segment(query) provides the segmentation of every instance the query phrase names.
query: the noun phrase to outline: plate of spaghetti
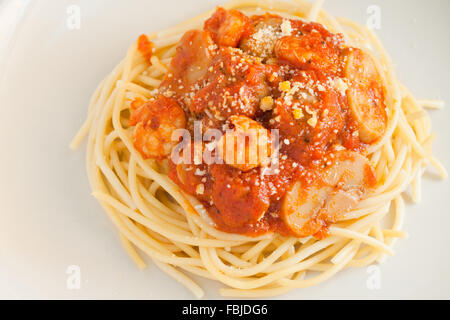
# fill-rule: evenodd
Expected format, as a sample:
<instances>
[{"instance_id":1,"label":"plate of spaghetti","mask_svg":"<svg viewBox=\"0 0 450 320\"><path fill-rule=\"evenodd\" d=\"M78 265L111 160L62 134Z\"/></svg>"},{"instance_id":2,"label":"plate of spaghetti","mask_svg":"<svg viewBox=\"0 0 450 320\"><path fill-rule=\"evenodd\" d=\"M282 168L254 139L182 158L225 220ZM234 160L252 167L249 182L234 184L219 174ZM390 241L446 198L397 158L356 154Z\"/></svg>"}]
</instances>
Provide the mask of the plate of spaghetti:
<instances>
[{"instance_id":1,"label":"plate of spaghetti","mask_svg":"<svg viewBox=\"0 0 450 320\"><path fill-rule=\"evenodd\" d=\"M87 156L88 172L93 193L116 226L129 256L142 268L145 264L136 249L151 257L154 263L188 288L199 299L205 293L186 273L213 279L227 285L220 293L228 297L268 297L322 283L347 267L369 266L392 255L395 239L407 237L402 228L405 206L402 194L411 184L413 202L420 197L420 180L426 166L433 165L445 179L446 170L431 153L430 124L423 107L436 107L440 102L421 103L397 80L391 60L375 33L350 21L337 19L321 10L322 0L313 4L303 1L293 3L238 0L170 29L139 37L124 59L100 85L93 97L87 120L72 143L74 150L84 136L88 136ZM390 225L382 223L388 215L393 215Z\"/></svg>"},{"instance_id":2,"label":"plate of spaghetti","mask_svg":"<svg viewBox=\"0 0 450 320\"><path fill-rule=\"evenodd\" d=\"M397 76L396 67L373 26L360 24L327 11L323 1L234 0L209 7L207 11L164 30L152 27L129 39L130 46L116 66L106 73L91 98L89 106L77 110L88 115L78 132L72 132L71 153L85 155L85 165L91 193L117 231L118 240L110 248L122 247L139 270L153 264L198 298L205 297L204 280L218 284L220 296L227 298L271 298L315 288L320 291L335 279L372 266L389 265L393 255L402 260L402 251L397 245L412 236L426 237L440 231L427 229L416 235L404 225L409 211L421 201L424 178L434 185L448 178L446 168L432 151L438 129L432 126L429 109L441 109L445 103L440 100L419 100ZM75 195L80 203L88 198L87 193ZM159 283L150 285L155 290L165 290ZM147 15L158 15L156 8Z\"/></svg>"}]
</instances>

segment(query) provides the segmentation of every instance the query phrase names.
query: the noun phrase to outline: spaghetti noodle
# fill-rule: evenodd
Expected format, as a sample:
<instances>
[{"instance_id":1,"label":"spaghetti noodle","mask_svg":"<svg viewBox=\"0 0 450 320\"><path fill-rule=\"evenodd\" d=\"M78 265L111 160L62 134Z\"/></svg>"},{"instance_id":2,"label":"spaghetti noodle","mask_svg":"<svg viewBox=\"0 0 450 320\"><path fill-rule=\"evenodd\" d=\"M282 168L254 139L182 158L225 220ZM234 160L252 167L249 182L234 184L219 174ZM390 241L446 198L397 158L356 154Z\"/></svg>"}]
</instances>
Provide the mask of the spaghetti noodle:
<instances>
[{"instance_id":1,"label":"spaghetti noodle","mask_svg":"<svg viewBox=\"0 0 450 320\"><path fill-rule=\"evenodd\" d=\"M229 287L220 290L222 295L236 297L266 297L282 294L296 288L303 288L319 284L347 267L362 267L382 261L392 253L395 239L407 237L402 230L404 215L403 193L412 185L412 200L420 202L421 178L428 165L434 166L442 178L447 178L447 171L432 154L432 144L435 137L425 108L441 108L443 103L436 101L418 101L396 78L391 60L377 37L371 30L344 19L337 19L321 10L323 0L312 4L306 1L285 2L257 0L239 0L225 4L224 9L235 9L249 15L269 12L288 19L305 19L318 22L334 33L342 34L347 44L371 53L386 89L387 125L382 138L368 147L367 156L377 176L378 183L375 190L340 220L329 227L329 235L320 240L315 237L294 237L271 232L255 236L224 232L215 227L203 205L199 200L185 192L169 178L167 165L163 162L144 158L134 145L129 119L133 101L151 99L167 74L178 43L185 32L194 28L200 28L212 12L207 13L168 30L148 35L149 44L143 37L130 48L125 58L102 82L92 97L87 119L70 145L74 150L87 135L86 167L93 193L116 226L125 249L138 268L145 268L146 264L141 257L140 251L149 256L159 268L187 287L198 299L204 295L203 290L185 274L189 273L218 281ZM393 221L388 227L385 221Z\"/></svg>"}]
</instances>

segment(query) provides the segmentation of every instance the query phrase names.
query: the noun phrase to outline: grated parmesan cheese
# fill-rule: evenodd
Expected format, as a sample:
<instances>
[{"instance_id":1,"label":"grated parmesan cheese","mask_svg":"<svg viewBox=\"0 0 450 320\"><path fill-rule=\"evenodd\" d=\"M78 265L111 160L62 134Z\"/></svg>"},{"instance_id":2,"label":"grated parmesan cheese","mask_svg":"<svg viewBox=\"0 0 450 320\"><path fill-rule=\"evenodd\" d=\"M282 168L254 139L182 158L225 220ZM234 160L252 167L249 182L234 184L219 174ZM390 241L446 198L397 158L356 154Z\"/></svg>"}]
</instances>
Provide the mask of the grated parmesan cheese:
<instances>
[{"instance_id":1,"label":"grated parmesan cheese","mask_svg":"<svg viewBox=\"0 0 450 320\"><path fill-rule=\"evenodd\" d=\"M314 128L315 127L316 127L318 119L317 121L317 117L314 116L310 118L307 122L310 126Z\"/></svg>"},{"instance_id":2,"label":"grated parmesan cheese","mask_svg":"<svg viewBox=\"0 0 450 320\"><path fill-rule=\"evenodd\" d=\"M310 110L310 109L307 105L306 110L306 111L310 116L311 114L311 117L307 122L311 127L315 128L317 124L318 120L317 116L317 112L315 111Z\"/></svg>"},{"instance_id":3,"label":"grated parmesan cheese","mask_svg":"<svg viewBox=\"0 0 450 320\"><path fill-rule=\"evenodd\" d=\"M333 85L334 89L336 89L341 95L345 95L346 91L348 90L348 86L346 82L341 78L336 78L335 80L334 78Z\"/></svg>"},{"instance_id":4,"label":"grated parmesan cheese","mask_svg":"<svg viewBox=\"0 0 450 320\"><path fill-rule=\"evenodd\" d=\"M281 23L282 36L291 36L293 31L292 26L290 20L284 19L282 25Z\"/></svg>"},{"instance_id":5,"label":"grated parmesan cheese","mask_svg":"<svg viewBox=\"0 0 450 320\"><path fill-rule=\"evenodd\" d=\"M304 116L302 109L298 108L294 108L293 111L293 115L296 120L302 119Z\"/></svg>"},{"instance_id":6,"label":"grated parmesan cheese","mask_svg":"<svg viewBox=\"0 0 450 320\"><path fill-rule=\"evenodd\" d=\"M261 110L264 111L272 110L274 103L273 98L270 96L266 96L261 100L260 107Z\"/></svg>"},{"instance_id":7,"label":"grated parmesan cheese","mask_svg":"<svg viewBox=\"0 0 450 320\"><path fill-rule=\"evenodd\" d=\"M196 188L196 193L201 195L204 194L205 189L204 184L198 184Z\"/></svg>"},{"instance_id":8,"label":"grated parmesan cheese","mask_svg":"<svg viewBox=\"0 0 450 320\"><path fill-rule=\"evenodd\" d=\"M285 92L289 92L291 89L291 85L290 81L284 81L280 83L279 86L280 91Z\"/></svg>"}]
</instances>

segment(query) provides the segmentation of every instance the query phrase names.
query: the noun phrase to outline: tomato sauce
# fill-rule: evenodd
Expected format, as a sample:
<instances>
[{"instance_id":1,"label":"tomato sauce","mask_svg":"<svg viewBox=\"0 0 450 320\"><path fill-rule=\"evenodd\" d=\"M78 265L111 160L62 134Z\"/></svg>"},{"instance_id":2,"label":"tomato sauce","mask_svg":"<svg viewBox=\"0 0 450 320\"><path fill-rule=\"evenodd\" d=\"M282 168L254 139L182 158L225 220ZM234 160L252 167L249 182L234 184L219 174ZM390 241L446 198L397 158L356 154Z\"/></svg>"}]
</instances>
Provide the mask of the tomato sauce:
<instances>
[{"instance_id":1,"label":"tomato sauce","mask_svg":"<svg viewBox=\"0 0 450 320\"><path fill-rule=\"evenodd\" d=\"M377 129L382 136L386 119L383 91L375 71L357 75L347 66L351 57L356 64L364 60L358 55L350 56L358 50L345 46L342 35L329 33L321 24L286 19L270 14L248 17L238 11L219 8L205 24L204 29L188 31L180 42L168 73L160 87L156 105L163 103L169 98L184 110L187 129L194 135L194 121L201 120L203 131L213 128L223 133L237 128L230 118L237 115L246 117L266 130L278 130L280 139L278 165L275 174L265 174L267 167L262 164L245 171L226 163L175 164L170 160L170 178L186 192L197 197L201 201L220 230L227 232L255 236L274 231L283 235L314 235L319 239L327 236L327 226L332 219L320 215L319 211L311 215L301 232L292 227L284 213L286 197L296 183L301 183L303 191L323 187L327 183L320 183L333 167L335 155L342 151L363 154L369 143L360 140L360 133L372 133ZM376 123L377 127L362 128L359 106L350 103L349 87L358 82L359 101L367 104L368 112L383 120ZM137 44L146 59L150 59L152 44L142 36ZM372 187L376 181L369 165L364 168L364 177L374 177L370 182L365 178L361 189ZM133 113L142 112L142 101L133 102ZM327 186L330 197L340 192L337 185ZM192 145L199 143L203 151L209 142L191 140ZM160 128L148 126L149 136ZM133 125L137 124L136 115L132 115Z\"/></svg>"},{"instance_id":2,"label":"tomato sauce","mask_svg":"<svg viewBox=\"0 0 450 320\"><path fill-rule=\"evenodd\" d=\"M154 46L152 42L150 41L146 35L141 35L138 39L138 49L146 60L149 62L153 53Z\"/></svg>"}]
</instances>

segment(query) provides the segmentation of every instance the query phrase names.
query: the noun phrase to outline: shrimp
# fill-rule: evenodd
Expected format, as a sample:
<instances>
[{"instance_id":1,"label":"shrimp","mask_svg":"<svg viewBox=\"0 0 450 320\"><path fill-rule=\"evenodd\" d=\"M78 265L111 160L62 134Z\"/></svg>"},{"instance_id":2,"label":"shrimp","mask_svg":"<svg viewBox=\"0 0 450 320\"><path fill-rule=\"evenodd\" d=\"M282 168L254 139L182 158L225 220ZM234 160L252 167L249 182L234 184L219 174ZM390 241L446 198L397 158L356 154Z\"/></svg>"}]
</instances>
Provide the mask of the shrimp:
<instances>
[{"instance_id":1,"label":"shrimp","mask_svg":"<svg viewBox=\"0 0 450 320\"><path fill-rule=\"evenodd\" d=\"M368 161L365 157L355 152L347 151L341 151L334 155L335 162L321 173L318 179L315 180L311 186L304 187L302 181L296 181L286 195L282 205L281 216L290 230L296 235L300 237L304 237L316 234L318 232L329 223L333 223L342 219L344 215L357 205L359 201L365 197L371 187L375 185L376 181L375 174Z\"/></svg>"},{"instance_id":2,"label":"shrimp","mask_svg":"<svg viewBox=\"0 0 450 320\"><path fill-rule=\"evenodd\" d=\"M358 124L359 128L359 134L361 141L368 143L372 143L381 138L386 129L387 121L387 117L383 89L380 84L381 82L375 63L370 56L359 49L348 50L345 58L346 62L344 71L345 75L350 82L350 87L347 93L348 101L352 115Z\"/></svg>"},{"instance_id":3,"label":"shrimp","mask_svg":"<svg viewBox=\"0 0 450 320\"><path fill-rule=\"evenodd\" d=\"M234 126L234 130L228 132L218 141L218 151L225 163L233 167L242 171L248 171L257 167L267 165L272 152L271 147L272 145L270 132L257 122L245 116L233 116L229 119Z\"/></svg>"},{"instance_id":4,"label":"shrimp","mask_svg":"<svg viewBox=\"0 0 450 320\"><path fill-rule=\"evenodd\" d=\"M186 120L185 113L175 100L164 96L160 96L154 101L149 101L131 112L130 126L135 126L133 134L133 142L136 149L146 158L163 159L169 155L177 142L172 140L172 135L175 130L185 128L186 124Z\"/></svg>"},{"instance_id":5,"label":"shrimp","mask_svg":"<svg viewBox=\"0 0 450 320\"><path fill-rule=\"evenodd\" d=\"M250 21L248 17L238 11L234 10L226 10L222 8L218 8L211 18L205 22L205 30L210 31L216 43L221 46L226 46L237 47L243 35L249 30L250 26Z\"/></svg>"},{"instance_id":6,"label":"shrimp","mask_svg":"<svg viewBox=\"0 0 450 320\"><path fill-rule=\"evenodd\" d=\"M335 74L339 71L339 61L340 47L324 40L319 32L312 32L314 33L305 34L301 36L287 36L280 39L276 42L275 49L275 55L279 60L284 61L298 68L309 70L326 71Z\"/></svg>"}]
</instances>

